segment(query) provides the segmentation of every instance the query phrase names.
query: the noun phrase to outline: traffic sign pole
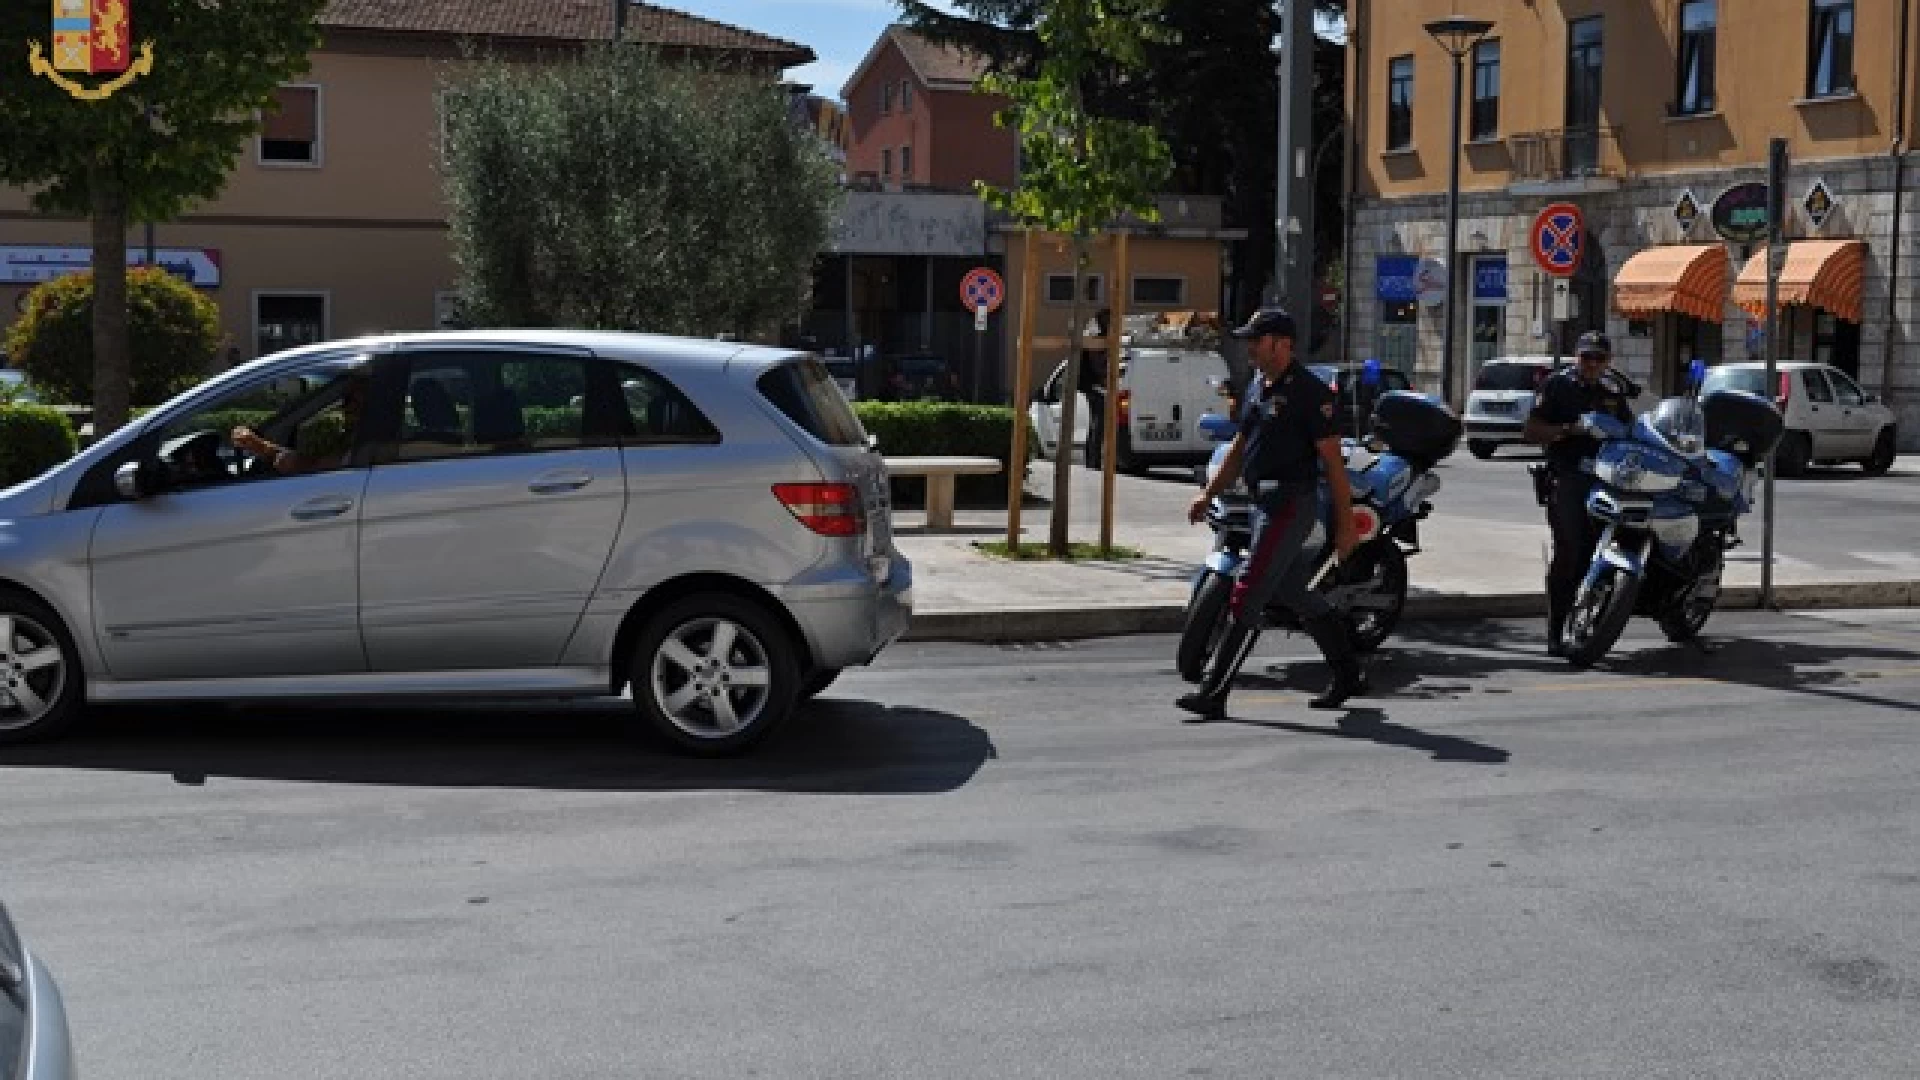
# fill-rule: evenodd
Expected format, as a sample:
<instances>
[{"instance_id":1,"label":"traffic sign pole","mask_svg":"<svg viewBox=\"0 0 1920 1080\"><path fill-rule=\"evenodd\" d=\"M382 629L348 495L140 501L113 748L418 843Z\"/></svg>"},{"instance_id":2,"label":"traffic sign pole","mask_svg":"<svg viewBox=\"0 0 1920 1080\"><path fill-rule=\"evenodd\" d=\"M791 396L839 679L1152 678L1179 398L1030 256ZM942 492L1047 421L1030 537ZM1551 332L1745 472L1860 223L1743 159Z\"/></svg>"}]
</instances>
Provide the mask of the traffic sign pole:
<instances>
[{"instance_id":1,"label":"traffic sign pole","mask_svg":"<svg viewBox=\"0 0 1920 1080\"><path fill-rule=\"evenodd\" d=\"M1788 162L1787 140L1775 137L1770 143L1769 163L1767 281L1765 313L1766 319L1766 392L1776 394L1780 343L1777 302L1781 252L1784 238L1784 194ZM1775 475L1777 468L1779 445L1777 441L1767 460L1764 482L1764 513L1760 603L1763 609L1775 609L1772 584L1775 507Z\"/></svg>"}]
</instances>

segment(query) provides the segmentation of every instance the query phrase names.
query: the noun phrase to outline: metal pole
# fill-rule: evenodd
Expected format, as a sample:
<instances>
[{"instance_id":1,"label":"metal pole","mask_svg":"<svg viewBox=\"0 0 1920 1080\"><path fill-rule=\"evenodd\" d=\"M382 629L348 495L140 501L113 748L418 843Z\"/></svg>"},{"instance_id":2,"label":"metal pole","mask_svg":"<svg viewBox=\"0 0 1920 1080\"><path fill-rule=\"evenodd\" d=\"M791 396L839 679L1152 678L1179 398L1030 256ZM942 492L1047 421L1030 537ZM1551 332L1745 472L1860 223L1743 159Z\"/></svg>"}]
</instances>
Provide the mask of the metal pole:
<instances>
[{"instance_id":1,"label":"metal pole","mask_svg":"<svg viewBox=\"0 0 1920 1080\"><path fill-rule=\"evenodd\" d=\"M1117 284L1109 291L1110 313L1107 329L1107 358L1103 407L1102 486L1100 548L1102 556L1110 556L1113 539L1114 509L1117 446L1119 369L1123 360L1124 328L1130 296L1129 231L1120 229L1114 241L1114 278Z\"/></svg>"},{"instance_id":2,"label":"metal pole","mask_svg":"<svg viewBox=\"0 0 1920 1080\"><path fill-rule=\"evenodd\" d=\"M614 21L613 28L613 41L618 42L623 40L630 0L612 0Z\"/></svg>"},{"instance_id":3,"label":"metal pole","mask_svg":"<svg viewBox=\"0 0 1920 1080\"><path fill-rule=\"evenodd\" d=\"M155 225L150 216L145 225L145 266L152 267L157 266L155 231ZM155 114L153 106L149 103L145 108L145 115L151 136Z\"/></svg>"},{"instance_id":4,"label":"metal pole","mask_svg":"<svg viewBox=\"0 0 1920 1080\"><path fill-rule=\"evenodd\" d=\"M1456 333L1458 268L1456 260L1459 199L1461 148L1461 100L1463 84L1463 53L1454 52L1451 109L1450 171L1447 207L1447 233L1445 263L1447 277L1441 371L1442 397L1449 405L1456 405L1454 389L1453 366Z\"/></svg>"},{"instance_id":5,"label":"metal pole","mask_svg":"<svg viewBox=\"0 0 1920 1080\"><path fill-rule=\"evenodd\" d=\"M1285 0L1280 70L1279 129L1276 181L1276 243L1274 280L1268 291L1272 302L1285 306L1310 333L1314 259L1313 214L1314 193L1310 165L1313 144L1312 107L1314 84L1314 57L1313 4L1304 0Z\"/></svg>"},{"instance_id":6,"label":"metal pole","mask_svg":"<svg viewBox=\"0 0 1920 1080\"><path fill-rule=\"evenodd\" d=\"M1783 251L1785 201L1784 196L1788 163L1787 141L1783 138L1775 138L1770 141L1768 183L1768 217L1767 282L1765 315L1767 328L1765 385L1770 394L1777 385L1780 342L1778 300L1778 282ZM1764 482L1765 498L1761 579L1761 607L1775 610L1772 583L1775 507L1775 476L1778 457L1778 442L1767 459Z\"/></svg>"}]
</instances>

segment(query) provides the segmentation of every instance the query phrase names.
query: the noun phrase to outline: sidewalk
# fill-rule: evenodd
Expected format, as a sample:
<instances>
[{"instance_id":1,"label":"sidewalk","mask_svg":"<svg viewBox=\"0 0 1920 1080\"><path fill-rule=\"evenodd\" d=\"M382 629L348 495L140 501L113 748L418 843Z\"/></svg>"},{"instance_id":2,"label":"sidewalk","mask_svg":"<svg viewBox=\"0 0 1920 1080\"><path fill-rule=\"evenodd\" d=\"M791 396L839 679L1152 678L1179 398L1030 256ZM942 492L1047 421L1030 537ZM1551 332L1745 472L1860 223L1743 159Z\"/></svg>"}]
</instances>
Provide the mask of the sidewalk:
<instances>
[{"instance_id":1,"label":"sidewalk","mask_svg":"<svg viewBox=\"0 0 1920 1080\"><path fill-rule=\"evenodd\" d=\"M974 544L1005 540L1005 511L959 509L953 534L927 535L918 510L896 512L897 544L914 565L915 612L910 640L1057 640L1136 633L1177 632L1193 579L1212 542L1209 529L1185 524L1185 508L1199 489L1170 472L1148 479L1120 476L1116 482L1114 543L1144 551L1145 558L1110 562L1015 562L984 555ZM1547 531L1529 491L1516 491L1498 516L1466 516L1450 508L1444 488L1421 532L1421 552L1411 557L1408 617L1442 618L1543 615ZM1890 566L1777 557L1773 578L1775 603L1782 608L1920 606L1920 573ZM1730 552L1721 606L1726 609L1759 607L1761 520L1756 513L1741 521L1746 543ZM1072 541L1098 542L1100 474L1080 468L1073 477ZM1023 537L1031 543L1046 540L1052 508L1029 504L1022 513ZM1041 497L1051 493L1051 463L1035 461L1026 490Z\"/></svg>"}]
</instances>

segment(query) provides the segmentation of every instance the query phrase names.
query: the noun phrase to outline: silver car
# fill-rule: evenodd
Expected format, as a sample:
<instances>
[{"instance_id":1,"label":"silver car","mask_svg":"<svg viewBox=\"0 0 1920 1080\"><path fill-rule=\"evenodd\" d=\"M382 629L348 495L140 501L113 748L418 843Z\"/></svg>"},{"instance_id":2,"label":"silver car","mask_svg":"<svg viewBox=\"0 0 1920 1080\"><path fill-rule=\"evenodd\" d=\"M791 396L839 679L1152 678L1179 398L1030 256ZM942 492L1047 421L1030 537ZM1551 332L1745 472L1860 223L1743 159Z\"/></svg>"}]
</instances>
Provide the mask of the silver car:
<instances>
[{"instance_id":1,"label":"silver car","mask_svg":"<svg viewBox=\"0 0 1920 1080\"><path fill-rule=\"evenodd\" d=\"M886 468L823 362L812 354L704 340L569 331L473 331L363 338L303 347L238 367L164 404L54 470L0 494L0 740L45 736L68 724L86 701L333 699L408 696L631 696L642 717L676 746L698 754L728 754L751 747L847 666L864 665L904 632L911 614L911 568L893 544Z\"/></svg>"}]
</instances>

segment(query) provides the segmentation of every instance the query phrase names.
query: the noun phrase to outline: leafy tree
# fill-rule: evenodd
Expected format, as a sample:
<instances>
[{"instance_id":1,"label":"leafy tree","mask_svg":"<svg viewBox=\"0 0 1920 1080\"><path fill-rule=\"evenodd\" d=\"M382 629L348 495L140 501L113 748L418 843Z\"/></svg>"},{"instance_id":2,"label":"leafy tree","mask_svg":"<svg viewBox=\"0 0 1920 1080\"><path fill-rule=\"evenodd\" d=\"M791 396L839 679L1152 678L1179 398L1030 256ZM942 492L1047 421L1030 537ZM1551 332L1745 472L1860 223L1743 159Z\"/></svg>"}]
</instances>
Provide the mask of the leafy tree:
<instances>
[{"instance_id":1,"label":"leafy tree","mask_svg":"<svg viewBox=\"0 0 1920 1080\"><path fill-rule=\"evenodd\" d=\"M1271 275L1275 250L1274 215L1277 156L1278 79L1269 43L1281 24L1276 0L1211 0L1165 4L1153 13L1153 42L1144 50L1142 67L1124 74L1097 68L1086 81L1088 107L1097 114L1150 123L1166 137L1174 164L1172 186L1181 192L1221 197L1227 225L1249 231L1235 253L1230 311L1243 312L1256 306ZM906 21L932 39L957 45L987 57L994 71L1031 74L1045 50L1033 27L1052 0L957 0L958 16L914 0L897 0ZM1345 49L1337 41L1316 40L1313 115L1316 173L1314 222L1316 263L1323 268L1343 249L1345 210L1342 182ZM1316 0L1316 13L1338 25L1345 19L1343 0Z\"/></svg>"},{"instance_id":2,"label":"leafy tree","mask_svg":"<svg viewBox=\"0 0 1920 1080\"><path fill-rule=\"evenodd\" d=\"M997 121L1017 127L1022 157L1021 179L1011 192L980 184L982 196L1030 229L1067 236L1073 247L1074 282L1061 419L1062 442L1056 463L1048 548L1055 557L1066 557L1069 546L1071 433L1074 428L1082 354L1084 280L1095 235L1125 216L1157 220L1154 198L1171 167L1165 143L1152 128L1124 120L1093 115L1086 106L1086 84L1097 70L1132 71L1140 66L1160 0L1054 0L1036 18L1034 33L1044 49L1031 77L994 72L983 81L982 90L1007 97L1010 104Z\"/></svg>"},{"instance_id":3,"label":"leafy tree","mask_svg":"<svg viewBox=\"0 0 1920 1080\"><path fill-rule=\"evenodd\" d=\"M840 196L836 169L815 140L788 120L785 101L775 84L734 69L669 63L644 45L599 43L576 59L536 67L486 59L452 84L444 167L463 316L477 324L574 327L749 337L772 330L805 309L816 255L826 246Z\"/></svg>"},{"instance_id":4,"label":"leafy tree","mask_svg":"<svg viewBox=\"0 0 1920 1080\"><path fill-rule=\"evenodd\" d=\"M217 197L241 148L258 127L254 111L273 106L275 88L305 70L307 53L319 44L318 16L326 0L247 0L243 3L196 0L139 0L131 6L131 46L152 45L152 69L103 100L79 100L29 68L29 41L51 52L51 4L14 1L0 9L0 182L34 189L34 206L40 213L90 218L99 303L93 307L94 430L102 436L126 423L131 385L126 294L126 236L130 222L171 220L193 204ZM106 80L80 77L90 87Z\"/></svg>"},{"instance_id":5,"label":"leafy tree","mask_svg":"<svg viewBox=\"0 0 1920 1080\"><path fill-rule=\"evenodd\" d=\"M130 405L151 407L200 381L209 371L222 339L217 305L204 294L163 269L142 267L126 271L126 316L130 332ZM9 328L5 343L9 364L24 371L38 391L63 402L82 403L96 400L94 272L67 275L42 284L28 294L25 314Z\"/></svg>"}]
</instances>

